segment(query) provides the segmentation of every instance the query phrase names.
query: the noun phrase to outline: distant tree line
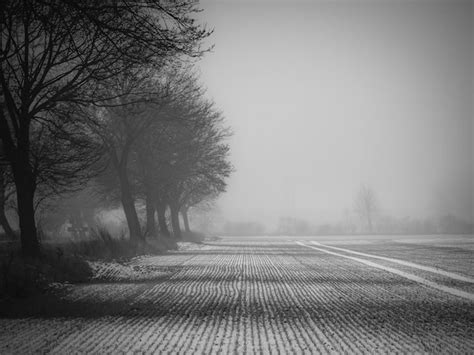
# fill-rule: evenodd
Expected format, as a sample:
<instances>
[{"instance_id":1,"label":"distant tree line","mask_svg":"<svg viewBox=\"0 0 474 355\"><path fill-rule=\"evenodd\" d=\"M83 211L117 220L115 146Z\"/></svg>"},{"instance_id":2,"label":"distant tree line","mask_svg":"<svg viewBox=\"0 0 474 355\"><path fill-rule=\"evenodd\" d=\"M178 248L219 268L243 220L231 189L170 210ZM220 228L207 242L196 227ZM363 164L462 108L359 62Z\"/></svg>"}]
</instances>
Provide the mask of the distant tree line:
<instances>
[{"instance_id":1,"label":"distant tree line","mask_svg":"<svg viewBox=\"0 0 474 355\"><path fill-rule=\"evenodd\" d=\"M275 228L269 229L259 222L226 222L220 229L221 235L240 236L254 236L265 235L288 236L334 235L400 234L407 235L450 234L470 234L474 233L474 224L467 222L452 215L445 215L436 218L426 219L421 219L405 217L400 218L388 216L379 216L374 219L372 229L369 231L365 224L359 222L357 217L350 221L344 220L338 222L317 224L311 223L311 221L299 218L287 217L281 217Z\"/></svg>"},{"instance_id":2,"label":"distant tree line","mask_svg":"<svg viewBox=\"0 0 474 355\"><path fill-rule=\"evenodd\" d=\"M350 234L394 234L413 235L444 234L472 234L474 231L474 225L452 215L446 215L435 218L429 218L423 219L417 218L403 217L381 216L377 218L376 224L371 232L368 232L366 228L357 226L357 223L348 224L344 222L323 224L314 227L314 234L325 235Z\"/></svg>"},{"instance_id":3,"label":"distant tree line","mask_svg":"<svg viewBox=\"0 0 474 355\"><path fill-rule=\"evenodd\" d=\"M6 233L13 237L15 233L6 218L5 210L12 204L18 213L19 234L23 254L37 257L41 251L38 233L38 212L42 206L55 203L56 197L88 187L100 192L104 204L120 203L124 211L131 240L141 243L147 235L158 235L154 220L157 214L160 234L170 235L165 219L166 209L170 210L173 235L180 237L179 212L183 217L188 230L187 215L189 208L215 197L226 188L226 180L232 169L228 159L229 148L225 141L230 131L224 126L222 115L212 102L206 98L190 63L208 50L201 47L202 41L212 33L194 19L199 9L196 1L137 1L125 0L96 2L71 0L58 1L46 0L17 1L5 0L0 5L1 38L0 43L0 223ZM138 201L143 201L146 208L146 230L142 229L136 207Z\"/></svg>"},{"instance_id":4,"label":"distant tree line","mask_svg":"<svg viewBox=\"0 0 474 355\"><path fill-rule=\"evenodd\" d=\"M346 210L342 219L336 222L316 224L302 218L288 217L281 217L274 228L265 232L264 224L257 222L228 222L223 225L222 233L229 235L261 235L265 233L269 235L307 236L312 235L341 235L358 234L363 235L372 234L474 234L474 225L451 214L443 214L429 218L394 217L383 213L375 191L369 185L361 185L355 195L353 203L353 210Z\"/></svg>"}]
</instances>

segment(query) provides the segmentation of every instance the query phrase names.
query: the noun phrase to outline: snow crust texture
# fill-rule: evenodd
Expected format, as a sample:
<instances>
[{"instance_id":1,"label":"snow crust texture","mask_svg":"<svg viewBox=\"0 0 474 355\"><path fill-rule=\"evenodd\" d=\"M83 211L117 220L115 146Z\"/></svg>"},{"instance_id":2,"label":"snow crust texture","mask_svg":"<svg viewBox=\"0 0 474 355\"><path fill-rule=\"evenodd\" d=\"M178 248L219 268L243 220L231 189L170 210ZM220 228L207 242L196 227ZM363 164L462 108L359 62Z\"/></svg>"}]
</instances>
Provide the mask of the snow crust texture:
<instances>
[{"instance_id":1,"label":"snow crust texture","mask_svg":"<svg viewBox=\"0 0 474 355\"><path fill-rule=\"evenodd\" d=\"M333 255L308 248L284 238L225 238L198 248L185 247L168 255L137 258L126 264L95 264L95 279L89 284L69 286L61 298L20 315L0 319L0 353L51 353L55 354L86 353L102 354L123 352L199 354L222 353L351 353L474 353L474 307L471 301L422 285L389 272ZM356 249L390 257L401 257L397 253L390 255L385 244L371 241L367 250L360 244ZM463 284L435 274L438 282L462 289ZM465 264L455 267L453 260L449 269L471 277ZM435 250L447 259L453 249ZM419 253L421 247L417 243L412 249ZM417 270L424 277L430 277L424 270ZM430 245L424 247L429 254ZM402 257L410 259L409 253ZM351 243L346 248L355 248Z\"/></svg>"}]
</instances>

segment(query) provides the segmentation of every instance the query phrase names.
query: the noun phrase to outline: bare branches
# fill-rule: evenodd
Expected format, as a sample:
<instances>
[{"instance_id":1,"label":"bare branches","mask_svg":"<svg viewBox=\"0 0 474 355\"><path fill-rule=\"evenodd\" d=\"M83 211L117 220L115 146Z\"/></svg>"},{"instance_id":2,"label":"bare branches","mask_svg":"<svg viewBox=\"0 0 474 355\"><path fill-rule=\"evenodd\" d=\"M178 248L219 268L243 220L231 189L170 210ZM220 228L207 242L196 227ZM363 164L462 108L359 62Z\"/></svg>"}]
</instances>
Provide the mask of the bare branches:
<instances>
[{"instance_id":1,"label":"bare branches","mask_svg":"<svg viewBox=\"0 0 474 355\"><path fill-rule=\"evenodd\" d=\"M373 189L366 185L362 185L359 190L355 198L354 203L355 212L359 215L360 219L367 225L367 229L369 233L374 232L374 225L375 219L379 209L377 198L375 193Z\"/></svg>"},{"instance_id":2,"label":"bare branches","mask_svg":"<svg viewBox=\"0 0 474 355\"><path fill-rule=\"evenodd\" d=\"M122 120L123 131L119 134L126 141L122 148L127 152L140 134L147 126L141 118L145 113L138 114L135 110L142 111L142 103L150 101L154 77L147 76L181 56L198 57L206 52L200 48L200 41L212 33L191 18L198 9L195 1L162 2L157 0L137 1L126 0L99 2L68 0L63 1L47 0L20 1L6 0L0 4L0 91L0 134L5 158L10 164L16 187L24 252L36 256L39 250L35 227L33 203L38 184L45 190L56 193L72 188L91 176L91 169L101 158L105 140L97 138L114 137L114 131L91 137L92 130L102 126L100 110L91 110L91 104L100 107L127 106L118 113L107 109L110 115L136 118L132 121ZM121 165L127 167L127 154L121 154ZM94 111L100 115L83 115ZM122 86L116 87L117 80Z\"/></svg>"}]
</instances>

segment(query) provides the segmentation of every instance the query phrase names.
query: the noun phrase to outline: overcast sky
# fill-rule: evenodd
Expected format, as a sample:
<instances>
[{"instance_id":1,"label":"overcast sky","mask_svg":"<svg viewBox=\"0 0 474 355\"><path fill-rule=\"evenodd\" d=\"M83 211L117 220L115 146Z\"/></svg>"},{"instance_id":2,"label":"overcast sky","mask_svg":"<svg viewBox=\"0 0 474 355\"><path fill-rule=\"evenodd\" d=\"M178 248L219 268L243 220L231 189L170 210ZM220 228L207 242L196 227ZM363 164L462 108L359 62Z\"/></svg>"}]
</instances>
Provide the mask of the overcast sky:
<instances>
[{"instance_id":1,"label":"overcast sky","mask_svg":"<svg viewBox=\"0 0 474 355\"><path fill-rule=\"evenodd\" d=\"M234 131L231 141L232 159L236 171L229 181L228 191L219 200L219 206L226 219L233 221L262 220L269 224L284 216L303 217L315 223L338 220L346 209L352 210L354 197L361 183L370 185L376 192L383 211L391 215L421 217L450 212L466 218L473 218L474 165L473 158L473 10L471 1L339 1L230 1L201 1L202 17L215 32L209 42L215 44L215 50L201 61L202 80Z\"/></svg>"}]
</instances>

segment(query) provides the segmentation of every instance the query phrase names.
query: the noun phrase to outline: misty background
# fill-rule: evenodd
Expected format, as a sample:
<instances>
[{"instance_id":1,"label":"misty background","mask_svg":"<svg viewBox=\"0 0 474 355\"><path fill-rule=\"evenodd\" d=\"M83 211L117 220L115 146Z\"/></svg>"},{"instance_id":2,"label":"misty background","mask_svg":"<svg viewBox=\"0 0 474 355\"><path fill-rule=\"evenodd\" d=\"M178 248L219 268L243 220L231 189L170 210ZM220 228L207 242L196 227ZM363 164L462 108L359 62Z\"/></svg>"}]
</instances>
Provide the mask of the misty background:
<instances>
[{"instance_id":1,"label":"misty background","mask_svg":"<svg viewBox=\"0 0 474 355\"><path fill-rule=\"evenodd\" d=\"M220 197L214 213L220 221L234 222L257 221L272 229L285 217L303 219L315 224L336 222L354 214L354 199L361 185L369 186L376 195L380 214L401 218L436 218L443 215L452 215L469 222L474 221L473 102L473 5L470 1L202 1L203 19L216 30L208 41L216 46L198 65L210 96L218 103L234 133L230 141L232 162L236 170L229 179L227 192Z\"/></svg>"}]
</instances>

